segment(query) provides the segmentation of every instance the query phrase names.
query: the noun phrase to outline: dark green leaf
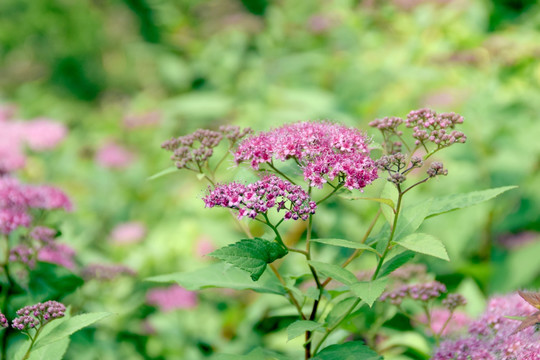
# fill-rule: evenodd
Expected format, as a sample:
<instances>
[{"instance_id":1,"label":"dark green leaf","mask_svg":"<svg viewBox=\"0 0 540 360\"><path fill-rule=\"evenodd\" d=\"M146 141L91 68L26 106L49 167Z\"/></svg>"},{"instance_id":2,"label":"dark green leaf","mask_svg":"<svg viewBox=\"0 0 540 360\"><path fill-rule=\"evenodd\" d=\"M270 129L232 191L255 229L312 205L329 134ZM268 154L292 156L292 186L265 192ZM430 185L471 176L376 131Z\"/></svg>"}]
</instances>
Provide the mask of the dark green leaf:
<instances>
[{"instance_id":1,"label":"dark green leaf","mask_svg":"<svg viewBox=\"0 0 540 360\"><path fill-rule=\"evenodd\" d=\"M380 360L383 358L362 342L358 341L348 342L343 344L333 345L325 348L314 357L313 360Z\"/></svg>"},{"instance_id":2,"label":"dark green leaf","mask_svg":"<svg viewBox=\"0 0 540 360\"><path fill-rule=\"evenodd\" d=\"M390 274L392 272L406 263L413 258L416 254L412 251L408 250L399 254L388 260L383 264L379 273L378 277L383 277Z\"/></svg>"},{"instance_id":3,"label":"dark green leaf","mask_svg":"<svg viewBox=\"0 0 540 360\"><path fill-rule=\"evenodd\" d=\"M231 264L242 270L249 272L253 281L257 281L263 273L266 268L267 264L271 263L287 254L287 250L277 243L259 238L252 239L244 239L238 242L219 249L213 252L209 255Z\"/></svg>"}]
</instances>

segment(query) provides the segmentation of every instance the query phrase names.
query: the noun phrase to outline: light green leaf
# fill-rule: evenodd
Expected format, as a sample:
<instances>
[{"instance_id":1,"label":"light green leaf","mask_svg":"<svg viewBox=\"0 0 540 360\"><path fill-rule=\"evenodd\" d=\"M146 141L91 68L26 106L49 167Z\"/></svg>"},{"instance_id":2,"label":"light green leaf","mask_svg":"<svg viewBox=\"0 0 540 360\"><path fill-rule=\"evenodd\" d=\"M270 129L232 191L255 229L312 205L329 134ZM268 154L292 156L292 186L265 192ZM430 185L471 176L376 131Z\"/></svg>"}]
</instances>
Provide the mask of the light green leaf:
<instances>
[{"instance_id":1,"label":"light green leaf","mask_svg":"<svg viewBox=\"0 0 540 360\"><path fill-rule=\"evenodd\" d=\"M313 300L315 300L319 299L320 294L320 290L315 287L311 287L307 289L305 296Z\"/></svg>"},{"instance_id":2,"label":"light green leaf","mask_svg":"<svg viewBox=\"0 0 540 360\"><path fill-rule=\"evenodd\" d=\"M212 357L211 356L211 360L291 360L291 358L287 356L279 354L269 350L260 348L256 348L247 355L239 355L219 354Z\"/></svg>"},{"instance_id":3,"label":"light green leaf","mask_svg":"<svg viewBox=\"0 0 540 360\"><path fill-rule=\"evenodd\" d=\"M353 341L342 344L332 345L325 348L314 357L313 356L313 360L337 360L335 359L344 360L380 360L383 358L362 342L358 341Z\"/></svg>"},{"instance_id":4,"label":"light green leaf","mask_svg":"<svg viewBox=\"0 0 540 360\"><path fill-rule=\"evenodd\" d=\"M177 171L178 169L177 167L173 166L168 168L167 168L149 177L147 180L154 180L156 179L164 176Z\"/></svg>"},{"instance_id":5,"label":"light green leaf","mask_svg":"<svg viewBox=\"0 0 540 360\"><path fill-rule=\"evenodd\" d=\"M97 313L92 313L77 315L63 322L43 337L40 336L34 346L33 351L65 338L77 331L111 315L111 313L105 312L99 312Z\"/></svg>"},{"instance_id":6,"label":"light green leaf","mask_svg":"<svg viewBox=\"0 0 540 360\"><path fill-rule=\"evenodd\" d=\"M313 239L310 241L314 242L331 245L349 248L358 249L369 251L379 255L375 249L365 244L342 239L323 238L321 239Z\"/></svg>"},{"instance_id":7,"label":"light green leaf","mask_svg":"<svg viewBox=\"0 0 540 360\"><path fill-rule=\"evenodd\" d=\"M328 314L325 319L325 323L330 327L335 325L346 313L349 309L358 299L354 297L350 297L345 299L344 299L339 302L332 308Z\"/></svg>"},{"instance_id":8,"label":"light green leaf","mask_svg":"<svg viewBox=\"0 0 540 360\"><path fill-rule=\"evenodd\" d=\"M373 281L364 281L356 283L350 286L352 292L366 303L370 308L375 301L379 298L385 289L387 284L388 278L380 278Z\"/></svg>"},{"instance_id":9,"label":"light green leaf","mask_svg":"<svg viewBox=\"0 0 540 360\"><path fill-rule=\"evenodd\" d=\"M396 204L398 199L398 191L396 187L393 183L386 182L381 193L380 198L384 199L388 199L393 203L391 204ZM381 206L381 210L388 223L391 224L393 223L395 214L394 211L394 206L391 207L387 206Z\"/></svg>"},{"instance_id":10,"label":"light green leaf","mask_svg":"<svg viewBox=\"0 0 540 360\"><path fill-rule=\"evenodd\" d=\"M503 316L506 318L513 320L523 321L527 319L527 317L521 316Z\"/></svg>"},{"instance_id":11,"label":"light green leaf","mask_svg":"<svg viewBox=\"0 0 540 360\"><path fill-rule=\"evenodd\" d=\"M427 218L439 215L451 211L467 207L481 203L491 199L507 191L517 188L517 186L506 186L502 187L494 188L481 191L477 191L464 194L456 194L435 198L430 207Z\"/></svg>"},{"instance_id":12,"label":"light green leaf","mask_svg":"<svg viewBox=\"0 0 540 360\"><path fill-rule=\"evenodd\" d=\"M441 241L431 235L422 233L416 233L408 236L396 242L396 244L413 251L424 254L436 257L445 260L450 261L446 249Z\"/></svg>"},{"instance_id":13,"label":"light green leaf","mask_svg":"<svg viewBox=\"0 0 540 360\"><path fill-rule=\"evenodd\" d=\"M288 341L289 341L303 334L307 331L315 331L323 329L323 325L315 321L305 320L299 320L294 322L287 327Z\"/></svg>"},{"instance_id":14,"label":"light green leaf","mask_svg":"<svg viewBox=\"0 0 540 360\"><path fill-rule=\"evenodd\" d=\"M248 289L263 293L268 293L280 295L286 294L286 291L278 280L272 273L265 272L256 283L250 278L249 274L228 264L222 263L218 263L207 267L190 272L180 273L176 273L148 278L147 281L166 283L175 282L187 289L193 291L208 288L229 288L239 290L244 290Z\"/></svg>"},{"instance_id":15,"label":"light green leaf","mask_svg":"<svg viewBox=\"0 0 540 360\"><path fill-rule=\"evenodd\" d=\"M383 277L391 273L412 259L416 254L412 251L407 250L399 254L386 261L382 266L380 271L378 277Z\"/></svg>"},{"instance_id":16,"label":"light green leaf","mask_svg":"<svg viewBox=\"0 0 540 360\"><path fill-rule=\"evenodd\" d=\"M38 349L35 347L32 349L31 354L28 360L62 360L70 342L70 337L66 337L62 339L49 344Z\"/></svg>"},{"instance_id":17,"label":"light green leaf","mask_svg":"<svg viewBox=\"0 0 540 360\"><path fill-rule=\"evenodd\" d=\"M277 243L259 238L252 239L244 239L238 242L219 249L213 252L209 255L231 264L242 270L249 272L253 281L257 281L263 273L266 268L267 264L271 263L287 254L287 250Z\"/></svg>"},{"instance_id":18,"label":"light green leaf","mask_svg":"<svg viewBox=\"0 0 540 360\"><path fill-rule=\"evenodd\" d=\"M347 270L337 265L319 262L317 261L307 261L312 266L321 274L325 276L330 277L346 285L349 285L357 282L358 280L354 274Z\"/></svg>"},{"instance_id":19,"label":"light green leaf","mask_svg":"<svg viewBox=\"0 0 540 360\"><path fill-rule=\"evenodd\" d=\"M397 222L396 229L393 239L396 241L406 236L415 232L420 226L423 222L428 213L432 203L432 199L429 199L421 203L411 206L403 208L400 214Z\"/></svg>"},{"instance_id":20,"label":"light green leaf","mask_svg":"<svg viewBox=\"0 0 540 360\"><path fill-rule=\"evenodd\" d=\"M381 348L387 348L403 347L411 349L423 355L425 359L429 358L429 354L431 351L431 347L426 340L426 337L419 334L420 333L409 331L401 331L389 335L388 339L383 341L381 344Z\"/></svg>"}]
</instances>

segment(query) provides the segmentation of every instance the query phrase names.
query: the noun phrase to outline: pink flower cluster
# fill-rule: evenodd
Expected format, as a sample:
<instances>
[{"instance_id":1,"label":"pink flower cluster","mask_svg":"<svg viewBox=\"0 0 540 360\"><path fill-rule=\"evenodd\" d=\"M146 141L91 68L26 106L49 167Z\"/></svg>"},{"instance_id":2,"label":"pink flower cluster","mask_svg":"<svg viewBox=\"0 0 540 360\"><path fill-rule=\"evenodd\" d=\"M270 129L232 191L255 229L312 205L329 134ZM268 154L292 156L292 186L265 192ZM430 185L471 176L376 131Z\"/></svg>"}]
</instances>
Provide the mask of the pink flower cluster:
<instances>
[{"instance_id":1,"label":"pink flower cluster","mask_svg":"<svg viewBox=\"0 0 540 360\"><path fill-rule=\"evenodd\" d=\"M506 318L506 316L528 316L538 311L517 294L503 296L498 296L491 299L484 314L477 320L471 323L468 329L469 337L453 341L446 341L441 344L434 355L433 360L466 360L470 359L505 360L509 359L522 360L540 360L540 334L532 326L514 334L513 333L520 322Z\"/></svg>"},{"instance_id":2,"label":"pink flower cluster","mask_svg":"<svg viewBox=\"0 0 540 360\"><path fill-rule=\"evenodd\" d=\"M31 224L32 218L30 213L31 209L40 209L49 210L62 209L68 211L72 210L72 205L69 199L65 193L55 187L44 185L37 186L22 184L13 177L0 177L0 233L4 234L8 234L20 226L27 227Z\"/></svg>"},{"instance_id":3,"label":"pink flower cluster","mask_svg":"<svg viewBox=\"0 0 540 360\"><path fill-rule=\"evenodd\" d=\"M431 282L401 286L395 290L383 293L380 299L382 302L387 300L394 305L400 305L404 299L408 298L411 299L426 302L438 298L447 291L446 286L438 281L431 281Z\"/></svg>"},{"instance_id":4,"label":"pink flower cluster","mask_svg":"<svg viewBox=\"0 0 540 360\"><path fill-rule=\"evenodd\" d=\"M153 289L149 291L146 297L148 304L158 307L161 312L169 312L178 309L190 309L196 307L198 302L196 293L185 289L177 285L173 285L167 288Z\"/></svg>"},{"instance_id":5,"label":"pink flower cluster","mask_svg":"<svg viewBox=\"0 0 540 360\"><path fill-rule=\"evenodd\" d=\"M359 130L328 122L300 122L283 126L248 138L240 143L235 154L235 160L237 164L244 161L249 161L253 169L258 169L261 164L266 163L272 164L274 160L285 161L289 159L295 159L301 166L305 180L313 186L322 188L323 184L338 178L348 189L361 189L377 178L377 170L372 159L369 157L368 140Z\"/></svg>"},{"instance_id":6,"label":"pink flower cluster","mask_svg":"<svg viewBox=\"0 0 540 360\"><path fill-rule=\"evenodd\" d=\"M25 150L25 146L35 151L42 151L55 148L66 136L67 130L65 126L50 119L40 118L28 121L16 121L10 118L14 114L10 111L4 110L0 107L0 174L4 173L9 173L24 167L26 159Z\"/></svg>"},{"instance_id":7,"label":"pink flower cluster","mask_svg":"<svg viewBox=\"0 0 540 360\"><path fill-rule=\"evenodd\" d=\"M131 222L127 222L118 224L111 232L110 237L114 243L119 244L131 244L136 243L143 239L146 234L146 229L145 225L140 222L135 221Z\"/></svg>"},{"instance_id":8,"label":"pink flower cluster","mask_svg":"<svg viewBox=\"0 0 540 360\"><path fill-rule=\"evenodd\" d=\"M238 210L238 219L245 217L254 218L259 214L264 214L271 208L276 207L278 211L285 209L284 219L299 219L306 220L310 214L315 213L316 207L316 203L310 199L309 195L299 186L293 184L274 175L266 175L260 180L254 183L245 185L235 182L216 186L203 200L208 208L219 206L230 208Z\"/></svg>"},{"instance_id":9,"label":"pink flower cluster","mask_svg":"<svg viewBox=\"0 0 540 360\"><path fill-rule=\"evenodd\" d=\"M50 245L45 246L39 249L37 256L39 261L51 263L59 265L71 270L75 270L75 265L74 258L76 254L75 250L69 246L65 244L59 244L55 243Z\"/></svg>"}]
</instances>

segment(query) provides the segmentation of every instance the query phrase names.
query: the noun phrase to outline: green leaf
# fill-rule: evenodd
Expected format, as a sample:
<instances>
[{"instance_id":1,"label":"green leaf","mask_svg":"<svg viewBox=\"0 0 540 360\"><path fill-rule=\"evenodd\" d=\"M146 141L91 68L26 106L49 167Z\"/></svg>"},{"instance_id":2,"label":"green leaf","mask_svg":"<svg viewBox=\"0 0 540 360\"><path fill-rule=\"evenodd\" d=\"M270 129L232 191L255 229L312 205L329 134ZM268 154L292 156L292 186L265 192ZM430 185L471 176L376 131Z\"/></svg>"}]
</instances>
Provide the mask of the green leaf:
<instances>
[{"instance_id":1,"label":"green leaf","mask_svg":"<svg viewBox=\"0 0 540 360\"><path fill-rule=\"evenodd\" d=\"M373 248L365 244L341 239L324 238L320 239L313 239L310 241L330 245L344 247L348 248L359 249L368 251L373 252L378 255L379 255L377 251Z\"/></svg>"},{"instance_id":2,"label":"green leaf","mask_svg":"<svg viewBox=\"0 0 540 360\"><path fill-rule=\"evenodd\" d=\"M517 188L517 186L506 186L502 187L494 188L481 191L477 191L464 194L456 194L435 198L430 207L427 217L432 217L451 211L467 207L481 203L491 199L507 191Z\"/></svg>"},{"instance_id":3,"label":"green leaf","mask_svg":"<svg viewBox=\"0 0 540 360\"><path fill-rule=\"evenodd\" d=\"M280 295L286 294L286 291L278 280L272 273L265 272L256 283L250 278L249 274L228 264L222 263L218 263L207 267L190 272L180 273L176 273L148 278L147 281L166 283L175 282L187 289L192 291L201 290L207 288L227 288L239 290L244 290L248 289L263 293L268 293Z\"/></svg>"},{"instance_id":4,"label":"green leaf","mask_svg":"<svg viewBox=\"0 0 540 360\"><path fill-rule=\"evenodd\" d=\"M380 360L383 358L370 348L360 341L354 341L342 344L332 345L325 348L314 357L313 356L313 360L334 360L338 359L341 360Z\"/></svg>"},{"instance_id":5,"label":"green leaf","mask_svg":"<svg viewBox=\"0 0 540 360\"><path fill-rule=\"evenodd\" d=\"M523 321L527 319L527 317L521 316L503 316L506 318L513 320Z\"/></svg>"},{"instance_id":6,"label":"green leaf","mask_svg":"<svg viewBox=\"0 0 540 360\"><path fill-rule=\"evenodd\" d=\"M49 344L40 348L34 347L28 360L62 360L70 342L69 336Z\"/></svg>"},{"instance_id":7,"label":"green leaf","mask_svg":"<svg viewBox=\"0 0 540 360\"><path fill-rule=\"evenodd\" d=\"M238 242L219 249L209 254L211 256L231 264L240 269L250 273L252 280L257 281L263 273L266 268L267 264L271 263L287 254L287 250L278 243L259 238L252 239L244 239Z\"/></svg>"},{"instance_id":8,"label":"green leaf","mask_svg":"<svg viewBox=\"0 0 540 360\"><path fill-rule=\"evenodd\" d=\"M354 274L347 270L337 265L319 262L310 260L308 263L315 268L318 272L327 277L330 277L346 285L350 285L354 283L358 282L358 280Z\"/></svg>"},{"instance_id":9,"label":"green leaf","mask_svg":"<svg viewBox=\"0 0 540 360\"><path fill-rule=\"evenodd\" d=\"M416 233L408 236L396 242L396 244L413 251L424 254L436 257L445 260L450 261L446 249L441 241L431 235L422 233Z\"/></svg>"},{"instance_id":10,"label":"green leaf","mask_svg":"<svg viewBox=\"0 0 540 360\"><path fill-rule=\"evenodd\" d=\"M319 299L320 294L320 290L315 287L311 287L307 289L305 296L313 300L315 300Z\"/></svg>"},{"instance_id":11,"label":"green leaf","mask_svg":"<svg viewBox=\"0 0 540 360\"><path fill-rule=\"evenodd\" d=\"M294 322L287 327L288 341L289 341L303 334L307 331L315 331L323 329L323 325L315 321L305 320L299 320Z\"/></svg>"},{"instance_id":12,"label":"green leaf","mask_svg":"<svg viewBox=\"0 0 540 360\"><path fill-rule=\"evenodd\" d=\"M382 266L380 271L378 277L383 277L391 273L406 263L410 260L415 256L415 252L407 250L399 254L386 261Z\"/></svg>"},{"instance_id":13,"label":"green leaf","mask_svg":"<svg viewBox=\"0 0 540 360\"><path fill-rule=\"evenodd\" d=\"M406 236L415 232L420 226L423 222L429 212L432 203L432 199L429 199L421 203L408 207L404 207L400 213L399 218L397 222L396 229L393 240L396 241Z\"/></svg>"},{"instance_id":14,"label":"green leaf","mask_svg":"<svg viewBox=\"0 0 540 360\"><path fill-rule=\"evenodd\" d=\"M103 312L96 313L91 313L78 315L74 316L63 322L46 335L39 338L34 346L33 351L65 338L77 331L111 315L111 313Z\"/></svg>"},{"instance_id":15,"label":"green leaf","mask_svg":"<svg viewBox=\"0 0 540 360\"><path fill-rule=\"evenodd\" d=\"M212 357L211 356L211 360L291 360L291 358L287 356L279 354L269 350L261 348L257 348L252 351L246 355L239 355L219 354Z\"/></svg>"},{"instance_id":16,"label":"green leaf","mask_svg":"<svg viewBox=\"0 0 540 360\"><path fill-rule=\"evenodd\" d=\"M172 167L167 168L147 178L148 181L157 179L158 178L162 177L171 173L178 171L178 169L176 166L172 166Z\"/></svg>"},{"instance_id":17,"label":"green leaf","mask_svg":"<svg viewBox=\"0 0 540 360\"><path fill-rule=\"evenodd\" d=\"M352 292L366 303L370 308L375 301L379 298L385 289L387 284L388 278L380 278L373 281L364 281L356 283L350 286Z\"/></svg>"},{"instance_id":18,"label":"green leaf","mask_svg":"<svg viewBox=\"0 0 540 360\"><path fill-rule=\"evenodd\" d=\"M380 198L384 199L388 199L394 204L396 204L398 199L398 191L396 187L393 183L386 182L381 193ZM381 206L381 210L388 223L391 224L393 223L395 214L394 211L394 206L390 207L386 206Z\"/></svg>"}]
</instances>

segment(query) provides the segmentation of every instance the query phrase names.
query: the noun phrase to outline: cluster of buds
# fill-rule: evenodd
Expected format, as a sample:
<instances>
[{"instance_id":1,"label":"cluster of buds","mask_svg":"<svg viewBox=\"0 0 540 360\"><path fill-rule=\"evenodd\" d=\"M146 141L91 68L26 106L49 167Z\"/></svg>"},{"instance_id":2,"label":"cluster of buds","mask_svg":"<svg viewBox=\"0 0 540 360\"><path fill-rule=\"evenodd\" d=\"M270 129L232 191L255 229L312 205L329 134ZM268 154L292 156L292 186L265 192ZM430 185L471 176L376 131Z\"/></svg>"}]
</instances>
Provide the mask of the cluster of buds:
<instances>
[{"instance_id":1,"label":"cluster of buds","mask_svg":"<svg viewBox=\"0 0 540 360\"><path fill-rule=\"evenodd\" d=\"M404 121L398 117L385 117L381 119L376 119L370 122L368 126L374 127L381 131L384 139L384 145L388 154L393 154L401 152L402 146L403 145L401 141L392 141L391 138L396 138L400 139L404 132L398 129Z\"/></svg>"},{"instance_id":2,"label":"cluster of buds","mask_svg":"<svg viewBox=\"0 0 540 360\"><path fill-rule=\"evenodd\" d=\"M39 326L43 326L52 320L64 317L66 308L63 304L53 300L24 307L16 312L18 316L12 323L12 327L18 330L25 331L36 328Z\"/></svg>"},{"instance_id":3,"label":"cluster of buds","mask_svg":"<svg viewBox=\"0 0 540 360\"><path fill-rule=\"evenodd\" d=\"M216 186L204 199L206 207L210 208L216 206L220 206L238 210L238 218L240 219L246 216L253 219L259 214L266 214L269 209L276 207L278 211L285 209L284 219L298 219L307 220L309 214L315 213L316 207L316 203L310 199L309 195L299 186L293 184L274 175L266 175L259 181L246 185L235 182Z\"/></svg>"},{"instance_id":4,"label":"cluster of buds","mask_svg":"<svg viewBox=\"0 0 540 360\"><path fill-rule=\"evenodd\" d=\"M461 295L460 294L452 293L454 294L449 294L442 302L443 306L449 310L451 312L453 312L458 307L466 305L467 303L466 299Z\"/></svg>"},{"instance_id":5,"label":"cluster of buds","mask_svg":"<svg viewBox=\"0 0 540 360\"><path fill-rule=\"evenodd\" d=\"M446 286L440 282L434 281L430 282L410 285L404 285L395 290L384 293L380 298L381 301L388 301L392 304L396 305L400 305L404 299L410 299L425 302L438 298L447 291Z\"/></svg>"},{"instance_id":6,"label":"cluster of buds","mask_svg":"<svg viewBox=\"0 0 540 360\"><path fill-rule=\"evenodd\" d=\"M199 171L207 161L214 154L214 148L218 146L224 137L228 139L231 146L252 131L248 128L241 130L239 127L230 125L231 126L221 126L218 131L214 131L206 129L197 129L194 133L169 140L163 143L161 147L174 153L171 157L178 169L186 168L187 169Z\"/></svg>"},{"instance_id":7,"label":"cluster of buds","mask_svg":"<svg viewBox=\"0 0 540 360\"><path fill-rule=\"evenodd\" d=\"M23 244L20 244L10 250L9 261L12 262L18 262L22 263L26 265L32 269L36 266L36 255L37 251L35 248L27 246Z\"/></svg>"},{"instance_id":8,"label":"cluster of buds","mask_svg":"<svg viewBox=\"0 0 540 360\"><path fill-rule=\"evenodd\" d=\"M403 283L410 282L412 278L419 281L427 281L428 277L426 264L407 264L393 271L390 276L394 281L396 283Z\"/></svg>"},{"instance_id":9,"label":"cluster of buds","mask_svg":"<svg viewBox=\"0 0 540 360\"><path fill-rule=\"evenodd\" d=\"M405 154L399 152L392 154L383 156L375 162L376 166L381 170L387 171L389 175L387 179L388 181L398 185L402 183L406 180L406 174L410 172L413 168L419 168L423 166L423 161L420 157L416 156L412 156L409 163L407 160Z\"/></svg>"},{"instance_id":10,"label":"cluster of buds","mask_svg":"<svg viewBox=\"0 0 540 360\"><path fill-rule=\"evenodd\" d=\"M448 170L444 168L443 164L440 162L435 162L431 163L427 171L426 171L429 177L431 178L435 177L439 175L445 176L448 174Z\"/></svg>"},{"instance_id":11,"label":"cluster of buds","mask_svg":"<svg viewBox=\"0 0 540 360\"><path fill-rule=\"evenodd\" d=\"M7 319L4 314L0 313L0 328L7 328L9 325Z\"/></svg>"},{"instance_id":12,"label":"cluster of buds","mask_svg":"<svg viewBox=\"0 0 540 360\"><path fill-rule=\"evenodd\" d=\"M405 122L406 127L413 129L413 136L416 140L414 144L418 145L422 144L425 146L427 142L435 143L438 149L449 146L455 143L465 143L467 139L463 132L453 130L457 124L463 124L463 117L455 113L448 113L438 114L434 111L429 109L420 109L409 113Z\"/></svg>"}]
</instances>

